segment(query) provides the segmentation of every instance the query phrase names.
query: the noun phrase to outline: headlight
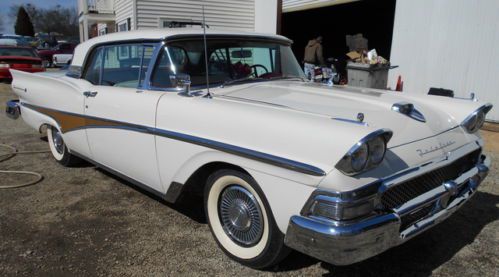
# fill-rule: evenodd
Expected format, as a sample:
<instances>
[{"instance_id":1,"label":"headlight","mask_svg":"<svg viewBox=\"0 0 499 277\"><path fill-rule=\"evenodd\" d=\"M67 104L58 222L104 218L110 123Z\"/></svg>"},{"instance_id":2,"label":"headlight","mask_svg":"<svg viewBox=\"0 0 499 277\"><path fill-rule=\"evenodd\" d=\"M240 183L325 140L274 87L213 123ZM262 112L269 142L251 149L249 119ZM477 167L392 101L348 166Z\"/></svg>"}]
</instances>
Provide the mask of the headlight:
<instances>
[{"instance_id":1,"label":"headlight","mask_svg":"<svg viewBox=\"0 0 499 277\"><path fill-rule=\"evenodd\" d=\"M392 131L381 129L370 134L354 145L342 159L336 164L336 168L348 175L353 175L369 169L380 164L383 160L386 152L386 146L392 135Z\"/></svg>"},{"instance_id":2,"label":"headlight","mask_svg":"<svg viewBox=\"0 0 499 277\"><path fill-rule=\"evenodd\" d=\"M366 166L368 159L368 149L369 151L367 144L363 143L361 143L361 145L350 155L347 157L350 159L350 163L354 171L360 171Z\"/></svg>"},{"instance_id":3,"label":"headlight","mask_svg":"<svg viewBox=\"0 0 499 277\"><path fill-rule=\"evenodd\" d=\"M478 131L483 125L485 121L485 117L488 112L493 108L492 104L486 104L476 110L465 119L461 124L462 127L469 133L474 133Z\"/></svg>"},{"instance_id":4,"label":"headlight","mask_svg":"<svg viewBox=\"0 0 499 277\"><path fill-rule=\"evenodd\" d=\"M383 137L379 136L369 142L369 160L372 166L373 165L377 165L381 163L384 157L386 150L386 143Z\"/></svg>"},{"instance_id":5,"label":"headlight","mask_svg":"<svg viewBox=\"0 0 499 277\"><path fill-rule=\"evenodd\" d=\"M0 68L10 68L10 65L5 63L0 63Z\"/></svg>"}]
</instances>

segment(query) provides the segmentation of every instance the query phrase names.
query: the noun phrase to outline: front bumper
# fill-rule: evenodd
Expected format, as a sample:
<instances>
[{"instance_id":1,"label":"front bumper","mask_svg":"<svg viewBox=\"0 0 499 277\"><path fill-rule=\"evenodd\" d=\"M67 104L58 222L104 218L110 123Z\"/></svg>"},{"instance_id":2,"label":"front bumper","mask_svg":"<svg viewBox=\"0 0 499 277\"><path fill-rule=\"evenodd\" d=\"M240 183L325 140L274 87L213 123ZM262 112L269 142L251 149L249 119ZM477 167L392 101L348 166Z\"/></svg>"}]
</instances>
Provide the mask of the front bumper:
<instances>
[{"instance_id":1,"label":"front bumper","mask_svg":"<svg viewBox=\"0 0 499 277\"><path fill-rule=\"evenodd\" d=\"M285 238L285 244L291 248L332 264L339 265L347 265L361 261L376 255L388 249L401 244L444 220L452 214L474 195L479 185L489 173L490 159L483 157L480 162L473 168L463 174L454 181L462 188L458 194L450 197L449 192L443 187L432 190L426 197L416 199L391 213L377 216L358 222L350 224L343 224L330 220L295 215L291 217ZM401 230L402 223L401 217L418 211L431 206L431 212L420 220L413 224Z\"/></svg>"}]
</instances>

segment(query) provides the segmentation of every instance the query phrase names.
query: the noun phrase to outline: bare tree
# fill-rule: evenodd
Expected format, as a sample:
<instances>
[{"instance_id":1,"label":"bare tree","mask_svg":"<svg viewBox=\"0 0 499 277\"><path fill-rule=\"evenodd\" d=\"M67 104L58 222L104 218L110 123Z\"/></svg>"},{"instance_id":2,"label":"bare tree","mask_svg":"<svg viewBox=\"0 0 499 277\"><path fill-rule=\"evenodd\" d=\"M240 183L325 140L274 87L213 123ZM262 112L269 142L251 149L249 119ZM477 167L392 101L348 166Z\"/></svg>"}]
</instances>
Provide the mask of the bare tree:
<instances>
[{"instance_id":1,"label":"bare tree","mask_svg":"<svg viewBox=\"0 0 499 277\"><path fill-rule=\"evenodd\" d=\"M53 33L59 33L65 36L76 37L79 35L78 16L76 8L66 8L59 5L49 8L39 8L32 4L27 4L25 7L26 11L32 20L36 32ZM19 5L14 5L10 7L9 13L9 17L14 18L17 16L17 12L19 8Z\"/></svg>"}]
</instances>

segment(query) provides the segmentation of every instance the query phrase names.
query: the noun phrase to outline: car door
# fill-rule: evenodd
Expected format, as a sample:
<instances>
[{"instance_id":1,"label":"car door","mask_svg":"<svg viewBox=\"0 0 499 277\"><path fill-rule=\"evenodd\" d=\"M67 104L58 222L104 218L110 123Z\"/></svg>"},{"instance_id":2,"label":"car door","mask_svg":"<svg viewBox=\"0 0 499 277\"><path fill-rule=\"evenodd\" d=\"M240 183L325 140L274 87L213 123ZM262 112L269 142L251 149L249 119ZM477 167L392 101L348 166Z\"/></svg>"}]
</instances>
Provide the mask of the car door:
<instances>
[{"instance_id":1,"label":"car door","mask_svg":"<svg viewBox=\"0 0 499 277\"><path fill-rule=\"evenodd\" d=\"M153 45L137 44L123 44L117 45L102 46L95 49L91 55L91 63L86 73L87 77L94 85L84 92L85 103L86 129L90 150L95 161L119 173L148 186L156 191L165 193L160 181L156 159L155 138L147 129L155 126L156 105L163 92L156 91L144 91L139 88L144 78L153 50ZM92 68L99 69L92 72Z\"/></svg>"}]
</instances>

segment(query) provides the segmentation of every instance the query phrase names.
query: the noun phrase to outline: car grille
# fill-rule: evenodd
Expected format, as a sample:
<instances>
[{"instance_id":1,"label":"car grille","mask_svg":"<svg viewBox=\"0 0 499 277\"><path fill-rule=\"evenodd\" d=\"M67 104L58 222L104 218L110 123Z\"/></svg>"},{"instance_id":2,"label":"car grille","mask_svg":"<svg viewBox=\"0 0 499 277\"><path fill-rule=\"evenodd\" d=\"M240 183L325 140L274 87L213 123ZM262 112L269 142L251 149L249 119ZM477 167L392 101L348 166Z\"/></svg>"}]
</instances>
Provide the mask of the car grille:
<instances>
[{"instance_id":1,"label":"car grille","mask_svg":"<svg viewBox=\"0 0 499 277\"><path fill-rule=\"evenodd\" d=\"M433 209L434 203L432 203L412 213L405 215L401 217L401 223L400 230L404 230L408 227L416 223L421 220L429 214Z\"/></svg>"},{"instance_id":2,"label":"car grille","mask_svg":"<svg viewBox=\"0 0 499 277\"><path fill-rule=\"evenodd\" d=\"M434 170L394 186L384 192L381 198L381 204L383 208L388 210L398 207L412 199L417 197L442 185L444 182L458 178L461 174L469 170L475 166L478 161L481 152L481 148L462 157L450 164Z\"/></svg>"}]
</instances>

